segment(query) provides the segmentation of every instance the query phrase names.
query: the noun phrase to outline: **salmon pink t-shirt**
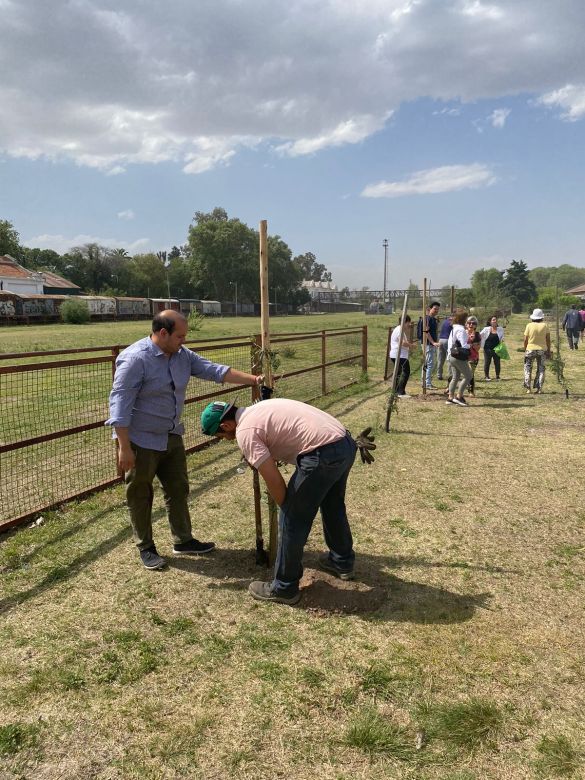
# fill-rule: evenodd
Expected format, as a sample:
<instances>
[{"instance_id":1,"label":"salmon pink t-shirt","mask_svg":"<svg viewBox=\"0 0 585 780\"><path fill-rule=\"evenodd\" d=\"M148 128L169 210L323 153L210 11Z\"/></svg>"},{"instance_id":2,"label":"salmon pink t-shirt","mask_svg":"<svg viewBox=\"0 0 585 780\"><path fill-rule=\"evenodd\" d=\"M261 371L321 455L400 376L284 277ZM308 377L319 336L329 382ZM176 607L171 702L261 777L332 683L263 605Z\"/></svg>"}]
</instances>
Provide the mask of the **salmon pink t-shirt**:
<instances>
[{"instance_id":1,"label":"salmon pink t-shirt","mask_svg":"<svg viewBox=\"0 0 585 780\"><path fill-rule=\"evenodd\" d=\"M294 464L298 456L339 440L345 436L346 429L338 420L325 412L298 401L286 399L271 399L238 410L236 414L236 440L244 456L250 465L257 468L268 459Z\"/></svg>"}]
</instances>

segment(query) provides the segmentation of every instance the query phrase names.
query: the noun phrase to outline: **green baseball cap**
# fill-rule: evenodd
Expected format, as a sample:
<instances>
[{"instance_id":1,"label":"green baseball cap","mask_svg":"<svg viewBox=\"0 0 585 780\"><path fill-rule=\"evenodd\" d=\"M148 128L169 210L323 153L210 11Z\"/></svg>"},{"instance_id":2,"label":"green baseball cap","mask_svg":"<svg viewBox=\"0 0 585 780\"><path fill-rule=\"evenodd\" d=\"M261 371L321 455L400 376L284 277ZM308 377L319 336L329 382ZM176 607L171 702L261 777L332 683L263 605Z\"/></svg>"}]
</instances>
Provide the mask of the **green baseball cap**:
<instances>
[{"instance_id":1,"label":"green baseball cap","mask_svg":"<svg viewBox=\"0 0 585 780\"><path fill-rule=\"evenodd\" d=\"M221 422L230 409L234 406L234 402L229 403L227 402L215 401L206 406L201 415L201 423L203 435L215 435L219 428Z\"/></svg>"}]
</instances>

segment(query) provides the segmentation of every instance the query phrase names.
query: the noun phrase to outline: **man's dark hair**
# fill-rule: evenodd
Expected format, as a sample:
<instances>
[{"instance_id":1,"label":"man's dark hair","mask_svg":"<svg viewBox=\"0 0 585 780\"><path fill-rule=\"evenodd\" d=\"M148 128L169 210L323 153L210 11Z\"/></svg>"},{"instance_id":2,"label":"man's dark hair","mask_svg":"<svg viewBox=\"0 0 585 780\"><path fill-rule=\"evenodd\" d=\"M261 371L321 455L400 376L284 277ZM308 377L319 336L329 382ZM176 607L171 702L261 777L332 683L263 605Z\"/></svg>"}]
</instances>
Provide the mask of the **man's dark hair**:
<instances>
[{"instance_id":1,"label":"man's dark hair","mask_svg":"<svg viewBox=\"0 0 585 780\"><path fill-rule=\"evenodd\" d=\"M163 316L158 314L153 318L152 325L152 332L155 333L160 332L163 328L168 332L166 333L172 334L175 328L177 320L168 316Z\"/></svg>"},{"instance_id":2,"label":"man's dark hair","mask_svg":"<svg viewBox=\"0 0 585 780\"><path fill-rule=\"evenodd\" d=\"M441 303L437 301L433 301L430 305L429 309L435 307L435 306L440 308L441 304Z\"/></svg>"}]
</instances>

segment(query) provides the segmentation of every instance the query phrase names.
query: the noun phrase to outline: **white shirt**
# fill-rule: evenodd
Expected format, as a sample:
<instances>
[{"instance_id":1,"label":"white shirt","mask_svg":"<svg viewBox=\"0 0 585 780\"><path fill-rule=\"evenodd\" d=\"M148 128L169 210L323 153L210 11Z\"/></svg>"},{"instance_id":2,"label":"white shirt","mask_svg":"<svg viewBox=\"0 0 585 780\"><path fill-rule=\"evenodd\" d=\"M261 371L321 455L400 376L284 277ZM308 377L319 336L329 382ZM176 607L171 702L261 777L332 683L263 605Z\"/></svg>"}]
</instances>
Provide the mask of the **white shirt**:
<instances>
[{"instance_id":1,"label":"white shirt","mask_svg":"<svg viewBox=\"0 0 585 780\"><path fill-rule=\"evenodd\" d=\"M390 344L390 351L389 355L391 359L396 359L398 354L398 350L401 327L402 326L398 325L392 330ZM404 346L404 342L408 343L406 328L403 332L403 343L400 352L400 358L408 359L409 355L409 346Z\"/></svg>"},{"instance_id":2,"label":"white shirt","mask_svg":"<svg viewBox=\"0 0 585 780\"><path fill-rule=\"evenodd\" d=\"M481 347L483 348L487 339L490 334L491 330L491 326L487 326L480 331L480 335L482 340L481 343ZM497 334L500 342L504 341L504 330L499 324L496 328Z\"/></svg>"},{"instance_id":3,"label":"white shirt","mask_svg":"<svg viewBox=\"0 0 585 780\"><path fill-rule=\"evenodd\" d=\"M463 325L454 324L448 342L448 353L450 354L453 345L457 340L462 347L467 348L468 346L468 341L467 332Z\"/></svg>"}]
</instances>

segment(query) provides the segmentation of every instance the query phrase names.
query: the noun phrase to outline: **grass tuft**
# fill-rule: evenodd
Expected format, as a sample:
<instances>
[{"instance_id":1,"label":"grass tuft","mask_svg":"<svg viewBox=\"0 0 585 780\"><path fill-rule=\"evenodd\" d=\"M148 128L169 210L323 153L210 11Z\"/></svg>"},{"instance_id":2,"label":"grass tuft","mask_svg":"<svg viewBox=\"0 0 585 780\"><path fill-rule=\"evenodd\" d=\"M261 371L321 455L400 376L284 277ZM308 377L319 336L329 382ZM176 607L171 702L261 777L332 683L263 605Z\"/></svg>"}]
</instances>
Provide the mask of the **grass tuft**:
<instances>
[{"instance_id":1,"label":"grass tuft","mask_svg":"<svg viewBox=\"0 0 585 780\"><path fill-rule=\"evenodd\" d=\"M536 768L541 776L548 776L569 777L574 776L582 763L582 757L577 750L564 735L560 735L549 737L544 735L537 747L540 757L535 763Z\"/></svg>"},{"instance_id":2,"label":"grass tuft","mask_svg":"<svg viewBox=\"0 0 585 780\"><path fill-rule=\"evenodd\" d=\"M468 701L451 705L443 705L435 709L430 706L427 711L428 725L430 733L441 739L452 743L458 747L471 750L481 746L491 746L502 732L504 724L504 717L499 707L493 702L477 698L473 698Z\"/></svg>"},{"instance_id":3,"label":"grass tuft","mask_svg":"<svg viewBox=\"0 0 585 780\"><path fill-rule=\"evenodd\" d=\"M6 756L15 754L26 747L30 747L36 740L38 729L37 727L29 724L19 723L11 723L0 727L0 755Z\"/></svg>"},{"instance_id":4,"label":"grass tuft","mask_svg":"<svg viewBox=\"0 0 585 780\"><path fill-rule=\"evenodd\" d=\"M382 662L377 661L368 666L361 676L360 685L363 691L371 694L378 698L385 699L394 698L399 691L403 688L404 680L393 671L389 665Z\"/></svg>"},{"instance_id":5,"label":"grass tuft","mask_svg":"<svg viewBox=\"0 0 585 780\"><path fill-rule=\"evenodd\" d=\"M376 710L372 708L368 708L359 712L348 726L344 740L345 744L371 754L383 754L402 761L411 760L414 754L413 743L405 729L393 723L383 716Z\"/></svg>"}]
</instances>

